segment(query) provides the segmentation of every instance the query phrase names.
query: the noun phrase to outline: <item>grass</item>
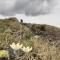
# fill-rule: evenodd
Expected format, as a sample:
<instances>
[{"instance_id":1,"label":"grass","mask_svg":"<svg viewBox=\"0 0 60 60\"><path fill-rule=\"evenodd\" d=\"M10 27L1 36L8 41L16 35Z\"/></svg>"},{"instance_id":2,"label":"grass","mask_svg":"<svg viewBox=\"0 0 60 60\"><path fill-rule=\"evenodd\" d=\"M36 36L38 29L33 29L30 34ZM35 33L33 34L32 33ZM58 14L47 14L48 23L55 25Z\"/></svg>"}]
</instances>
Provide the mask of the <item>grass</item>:
<instances>
[{"instance_id":1,"label":"grass","mask_svg":"<svg viewBox=\"0 0 60 60\"><path fill-rule=\"evenodd\" d=\"M60 49L55 47L53 44L52 46L47 42L42 41L44 40L34 38L31 40L33 44L32 46L34 47L34 52L38 55L39 55L42 60L60 60Z\"/></svg>"}]
</instances>

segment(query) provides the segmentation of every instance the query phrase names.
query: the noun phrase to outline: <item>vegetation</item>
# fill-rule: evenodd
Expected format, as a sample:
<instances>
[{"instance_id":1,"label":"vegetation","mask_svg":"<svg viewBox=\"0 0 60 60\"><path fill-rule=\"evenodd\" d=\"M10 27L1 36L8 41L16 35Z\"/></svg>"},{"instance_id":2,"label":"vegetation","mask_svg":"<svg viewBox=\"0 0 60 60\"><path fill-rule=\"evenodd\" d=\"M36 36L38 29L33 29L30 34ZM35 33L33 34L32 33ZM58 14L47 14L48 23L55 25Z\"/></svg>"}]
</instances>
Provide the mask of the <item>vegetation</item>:
<instances>
[{"instance_id":1,"label":"vegetation","mask_svg":"<svg viewBox=\"0 0 60 60\"><path fill-rule=\"evenodd\" d=\"M31 28L33 29L31 30L38 30L41 31L39 30L44 31L46 30L46 25L42 25L36 24L38 25L34 24L33 24Z\"/></svg>"},{"instance_id":2,"label":"vegetation","mask_svg":"<svg viewBox=\"0 0 60 60\"><path fill-rule=\"evenodd\" d=\"M0 19L0 57L5 57L3 56L9 55L10 60L60 60L60 29L59 28L47 25L44 24L44 25L37 24L23 23L22 19L20 23L15 17L11 17L13 18L4 19ZM21 47L22 46L18 44L18 46L16 47L12 43L15 43L17 46L17 43L19 43L23 44L24 47L22 47L23 49L23 52L22 49L19 49ZM14 47L15 48L19 47L18 49L19 50L14 51L16 50L12 49ZM31 51L27 53L26 52L30 50L29 49L32 47ZM5 51L4 53L5 50L9 52L7 55ZM12 44L12 48L10 47L11 45ZM25 52L24 53L25 50L27 51Z\"/></svg>"},{"instance_id":3,"label":"vegetation","mask_svg":"<svg viewBox=\"0 0 60 60\"><path fill-rule=\"evenodd\" d=\"M0 50L0 58L3 57L9 57L8 51L4 50Z\"/></svg>"}]
</instances>

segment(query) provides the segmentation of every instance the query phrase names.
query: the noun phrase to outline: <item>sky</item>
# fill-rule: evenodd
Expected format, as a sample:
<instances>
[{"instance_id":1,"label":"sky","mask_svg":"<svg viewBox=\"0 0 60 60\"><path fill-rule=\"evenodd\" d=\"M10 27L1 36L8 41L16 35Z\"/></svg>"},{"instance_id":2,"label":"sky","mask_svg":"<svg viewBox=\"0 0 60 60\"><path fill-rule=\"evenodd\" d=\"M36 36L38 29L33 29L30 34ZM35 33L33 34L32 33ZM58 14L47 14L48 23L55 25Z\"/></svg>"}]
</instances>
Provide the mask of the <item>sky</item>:
<instances>
[{"instance_id":1,"label":"sky","mask_svg":"<svg viewBox=\"0 0 60 60\"><path fill-rule=\"evenodd\" d=\"M31 23L44 24L52 25L55 26L60 27L60 0L0 0L0 18L3 18L10 17L14 16L18 18L18 20L23 19L24 22Z\"/></svg>"}]
</instances>

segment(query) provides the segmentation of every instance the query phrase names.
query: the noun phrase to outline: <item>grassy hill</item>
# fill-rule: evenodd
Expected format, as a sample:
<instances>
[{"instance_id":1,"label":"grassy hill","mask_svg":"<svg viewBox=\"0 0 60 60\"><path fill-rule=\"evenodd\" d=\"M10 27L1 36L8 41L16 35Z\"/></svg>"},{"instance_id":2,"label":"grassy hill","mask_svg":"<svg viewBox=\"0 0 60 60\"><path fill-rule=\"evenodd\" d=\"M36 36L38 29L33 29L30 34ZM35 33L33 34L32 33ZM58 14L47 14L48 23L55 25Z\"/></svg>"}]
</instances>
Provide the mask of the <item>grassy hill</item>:
<instances>
[{"instance_id":1,"label":"grassy hill","mask_svg":"<svg viewBox=\"0 0 60 60\"><path fill-rule=\"evenodd\" d=\"M27 54L25 53L21 56L19 54L20 54L22 53L20 52L18 55L20 56L18 57L22 57L14 60L35 60L33 59L38 60L60 60L60 28L58 28L56 27L43 24L44 25L38 24L33 24L20 22L14 17L12 18L4 19L0 19L0 49L3 49L1 48L5 49L9 49L10 44L14 43L12 42L16 43L20 43L27 47L28 46L33 48L33 50Z\"/></svg>"}]
</instances>

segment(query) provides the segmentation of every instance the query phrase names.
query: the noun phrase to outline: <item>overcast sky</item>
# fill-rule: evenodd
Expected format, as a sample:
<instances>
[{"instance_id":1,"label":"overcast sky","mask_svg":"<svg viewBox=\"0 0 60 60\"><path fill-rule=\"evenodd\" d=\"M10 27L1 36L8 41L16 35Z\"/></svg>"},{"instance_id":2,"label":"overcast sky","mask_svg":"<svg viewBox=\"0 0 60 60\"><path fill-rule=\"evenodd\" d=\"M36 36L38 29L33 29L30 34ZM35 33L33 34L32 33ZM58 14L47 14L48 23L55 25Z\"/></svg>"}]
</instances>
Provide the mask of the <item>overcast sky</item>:
<instances>
[{"instance_id":1,"label":"overcast sky","mask_svg":"<svg viewBox=\"0 0 60 60\"><path fill-rule=\"evenodd\" d=\"M60 0L0 0L0 18L2 18L8 16L15 16L19 19L21 19L21 17L24 21L25 22L35 23L46 24L52 25L60 27Z\"/></svg>"}]
</instances>

